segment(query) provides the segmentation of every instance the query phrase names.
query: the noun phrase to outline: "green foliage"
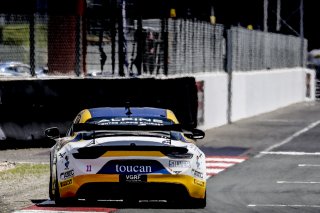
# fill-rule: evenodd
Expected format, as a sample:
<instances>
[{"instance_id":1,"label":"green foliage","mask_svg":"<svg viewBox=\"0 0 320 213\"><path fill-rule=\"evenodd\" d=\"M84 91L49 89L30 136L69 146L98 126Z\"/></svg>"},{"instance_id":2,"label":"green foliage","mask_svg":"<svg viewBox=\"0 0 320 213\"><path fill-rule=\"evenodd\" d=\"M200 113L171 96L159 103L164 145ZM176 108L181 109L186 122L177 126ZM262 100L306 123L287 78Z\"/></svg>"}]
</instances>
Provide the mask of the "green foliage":
<instances>
[{"instance_id":1,"label":"green foliage","mask_svg":"<svg viewBox=\"0 0 320 213\"><path fill-rule=\"evenodd\" d=\"M9 24L11 25L6 25L2 27L2 43L6 45L10 45L29 46L30 40L29 42L30 34L29 25L27 24ZM47 26L42 24L37 24L39 25L35 25L35 35L36 45L41 47L45 47L47 44Z\"/></svg>"}]
</instances>

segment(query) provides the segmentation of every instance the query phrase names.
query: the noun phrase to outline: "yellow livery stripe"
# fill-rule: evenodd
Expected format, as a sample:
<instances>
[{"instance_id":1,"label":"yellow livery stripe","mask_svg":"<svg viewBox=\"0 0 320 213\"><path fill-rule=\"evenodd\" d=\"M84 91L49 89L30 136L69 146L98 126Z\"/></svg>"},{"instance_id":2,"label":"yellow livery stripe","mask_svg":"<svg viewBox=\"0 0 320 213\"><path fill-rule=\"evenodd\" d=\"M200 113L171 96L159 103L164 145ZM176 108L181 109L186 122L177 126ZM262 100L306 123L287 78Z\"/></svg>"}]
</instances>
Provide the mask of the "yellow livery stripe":
<instances>
[{"instance_id":1,"label":"yellow livery stripe","mask_svg":"<svg viewBox=\"0 0 320 213\"><path fill-rule=\"evenodd\" d=\"M166 110L167 118L171 120L176 124L180 124L179 123L176 117L172 111L170 110Z\"/></svg>"},{"instance_id":2,"label":"yellow livery stripe","mask_svg":"<svg viewBox=\"0 0 320 213\"><path fill-rule=\"evenodd\" d=\"M85 123L88 119L92 118L92 116L89 110L87 109L83 110L81 113L81 117L79 123Z\"/></svg>"}]
</instances>

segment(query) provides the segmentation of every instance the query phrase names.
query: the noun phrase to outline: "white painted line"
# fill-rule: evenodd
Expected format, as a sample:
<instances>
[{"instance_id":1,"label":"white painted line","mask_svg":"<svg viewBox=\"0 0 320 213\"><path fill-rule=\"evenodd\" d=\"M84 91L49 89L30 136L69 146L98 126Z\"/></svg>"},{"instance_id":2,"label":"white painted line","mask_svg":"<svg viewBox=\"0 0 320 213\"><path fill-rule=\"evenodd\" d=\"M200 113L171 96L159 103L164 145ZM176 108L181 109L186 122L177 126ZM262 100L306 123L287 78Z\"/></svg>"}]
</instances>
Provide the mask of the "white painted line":
<instances>
[{"instance_id":1,"label":"white painted line","mask_svg":"<svg viewBox=\"0 0 320 213\"><path fill-rule=\"evenodd\" d=\"M48 200L42 202L40 205L54 205L55 203L55 201L53 200L48 199Z\"/></svg>"},{"instance_id":2,"label":"white painted line","mask_svg":"<svg viewBox=\"0 0 320 213\"><path fill-rule=\"evenodd\" d=\"M290 142L295 138L308 131L316 126L320 123L320 120L317 121L312 123L306 127L296 132L292 135L288 137L284 140L279 143L273 145L264 150L254 157L259 158L265 155L264 152L269 152L274 149L279 147Z\"/></svg>"},{"instance_id":3,"label":"white painted line","mask_svg":"<svg viewBox=\"0 0 320 213\"><path fill-rule=\"evenodd\" d=\"M277 181L278 184L320 184L320 182L310 181Z\"/></svg>"},{"instance_id":4,"label":"white painted line","mask_svg":"<svg viewBox=\"0 0 320 213\"><path fill-rule=\"evenodd\" d=\"M216 174L223 171L224 170L226 169L215 169L207 168L206 173L211 173Z\"/></svg>"},{"instance_id":5,"label":"white painted line","mask_svg":"<svg viewBox=\"0 0 320 213\"><path fill-rule=\"evenodd\" d=\"M260 154L267 155L290 155L301 156L305 155L312 156L316 156L320 155L320 152L311 153L301 152L287 152L280 151L276 152L260 152Z\"/></svg>"},{"instance_id":6,"label":"white painted line","mask_svg":"<svg viewBox=\"0 0 320 213\"><path fill-rule=\"evenodd\" d=\"M314 164L300 164L297 166L302 167L320 167L320 165Z\"/></svg>"},{"instance_id":7,"label":"white painted line","mask_svg":"<svg viewBox=\"0 0 320 213\"><path fill-rule=\"evenodd\" d=\"M206 158L206 162L224 162L228 163L226 162L231 162L240 163L246 160L246 158Z\"/></svg>"},{"instance_id":8,"label":"white painted line","mask_svg":"<svg viewBox=\"0 0 320 213\"><path fill-rule=\"evenodd\" d=\"M206 165L207 169L209 167L214 167L225 168L230 167L236 164L234 163L208 163L207 161Z\"/></svg>"},{"instance_id":9,"label":"white painted line","mask_svg":"<svg viewBox=\"0 0 320 213\"><path fill-rule=\"evenodd\" d=\"M248 207L288 207L303 208L320 208L320 205L305 205L295 204L291 205L281 204L249 204Z\"/></svg>"}]
</instances>

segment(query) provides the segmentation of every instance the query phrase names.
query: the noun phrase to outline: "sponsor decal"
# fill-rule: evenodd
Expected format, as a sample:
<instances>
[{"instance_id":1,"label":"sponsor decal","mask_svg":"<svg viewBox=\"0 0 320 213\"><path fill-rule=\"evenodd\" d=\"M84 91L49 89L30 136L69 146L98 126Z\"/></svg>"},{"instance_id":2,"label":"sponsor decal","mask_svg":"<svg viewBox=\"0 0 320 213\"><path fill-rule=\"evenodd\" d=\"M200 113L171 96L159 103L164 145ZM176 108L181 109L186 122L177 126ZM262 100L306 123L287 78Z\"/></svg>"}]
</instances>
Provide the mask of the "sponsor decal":
<instances>
[{"instance_id":1,"label":"sponsor decal","mask_svg":"<svg viewBox=\"0 0 320 213\"><path fill-rule=\"evenodd\" d=\"M62 172L60 175L60 179L67 179L74 176L74 170L73 169L65 172Z\"/></svg>"},{"instance_id":2,"label":"sponsor decal","mask_svg":"<svg viewBox=\"0 0 320 213\"><path fill-rule=\"evenodd\" d=\"M68 156L65 156L65 165L64 163L65 167L65 170L68 170L69 168L69 163L70 165L69 158Z\"/></svg>"},{"instance_id":3,"label":"sponsor decal","mask_svg":"<svg viewBox=\"0 0 320 213\"><path fill-rule=\"evenodd\" d=\"M59 153L59 157L62 158L65 156L66 152L62 153Z\"/></svg>"},{"instance_id":4,"label":"sponsor decal","mask_svg":"<svg viewBox=\"0 0 320 213\"><path fill-rule=\"evenodd\" d=\"M70 179L60 182L60 187L65 187L72 184L73 183L73 179L71 177Z\"/></svg>"},{"instance_id":5,"label":"sponsor decal","mask_svg":"<svg viewBox=\"0 0 320 213\"><path fill-rule=\"evenodd\" d=\"M91 123L94 123L100 125L154 125L161 126L165 124L165 121L160 119L150 118L131 117L122 117L117 118L104 119L97 121Z\"/></svg>"},{"instance_id":6,"label":"sponsor decal","mask_svg":"<svg viewBox=\"0 0 320 213\"><path fill-rule=\"evenodd\" d=\"M205 183L204 181L199 181L201 180L194 179L194 184L198 185L202 187L204 187Z\"/></svg>"},{"instance_id":7,"label":"sponsor decal","mask_svg":"<svg viewBox=\"0 0 320 213\"><path fill-rule=\"evenodd\" d=\"M192 170L192 171L195 177L202 178L203 178L203 173L200 172L193 169Z\"/></svg>"},{"instance_id":8,"label":"sponsor decal","mask_svg":"<svg viewBox=\"0 0 320 213\"><path fill-rule=\"evenodd\" d=\"M120 182L147 182L147 176L145 175L135 174L137 175L120 175Z\"/></svg>"},{"instance_id":9,"label":"sponsor decal","mask_svg":"<svg viewBox=\"0 0 320 213\"><path fill-rule=\"evenodd\" d=\"M130 160L112 160L107 162L97 173L98 174L115 174L128 175L145 174L149 173L166 174L170 174L161 163L155 160L137 160L134 159Z\"/></svg>"},{"instance_id":10,"label":"sponsor decal","mask_svg":"<svg viewBox=\"0 0 320 213\"><path fill-rule=\"evenodd\" d=\"M169 160L169 167L172 168L190 168L190 162L188 161L183 161L179 160L181 161L176 160L178 161Z\"/></svg>"},{"instance_id":11,"label":"sponsor decal","mask_svg":"<svg viewBox=\"0 0 320 213\"><path fill-rule=\"evenodd\" d=\"M172 171L176 174L178 174L182 172L183 171Z\"/></svg>"},{"instance_id":12,"label":"sponsor decal","mask_svg":"<svg viewBox=\"0 0 320 213\"><path fill-rule=\"evenodd\" d=\"M196 161L197 169L199 169L201 165L201 161L198 160L202 157L200 156L196 156Z\"/></svg>"},{"instance_id":13,"label":"sponsor decal","mask_svg":"<svg viewBox=\"0 0 320 213\"><path fill-rule=\"evenodd\" d=\"M139 165L141 166L135 165L120 165L116 164L115 166L117 174L118 173L133 173L131 172L138 173L152 173L152 168L151 166L147 166Z\"/></svg>"}]
</instances>

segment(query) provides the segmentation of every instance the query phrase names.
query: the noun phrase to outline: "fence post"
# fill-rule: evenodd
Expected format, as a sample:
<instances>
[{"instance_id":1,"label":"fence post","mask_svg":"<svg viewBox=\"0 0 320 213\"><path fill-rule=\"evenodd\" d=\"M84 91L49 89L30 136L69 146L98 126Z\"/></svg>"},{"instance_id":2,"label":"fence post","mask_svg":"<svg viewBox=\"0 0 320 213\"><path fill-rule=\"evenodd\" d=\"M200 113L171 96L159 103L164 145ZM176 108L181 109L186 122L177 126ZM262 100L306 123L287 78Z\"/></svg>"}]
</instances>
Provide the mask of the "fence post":
<instances>
[{"instance_id":1,"label":"fence post","mask_svg":"<svg viewBox=\"0 0 320 213\"><path fill-rule=\"evenodd\" d=\"M35 20L35 16L33 12L29 17L29 32L30 50L30 71L32 76L35 76Z\"/></svg>"},{"instance_id":2,"label":"fence post","mask_svg":"<svg viewBox=\"0 0 320 213\"><path fill-rule=\"evenodd\" d=\"M75 59L75 72L76 76L80 77L80 72L81 54L81 49L80 45L81 35L81 17L82 16L78 15L76 17L76 33L75 40L76 38L75 45L75 52L76 50Z\"/></svg>"},{"instance_id":3,"label":"fence post","mask_svg":"<svg viewBox=\"0 0 320 213\"><path fill-rule=\"evenodd\" d=\"M121 1L118 1L117 14L118 12L118 51L119 69L119 76L125 76L124 68L125 62L125 54L124 50L125 46L124 41L125 43L124 34L123 18L122 9L123 5L121 5L125 2L123 0L119 0Z\"/></svg>"},{"instance_id":4,"label":"fence post","mask_svg":"<svg viewBox=\"0 0 320 213\"><path fill-rule=\"evenodd\" d=\"M162 33L163 41L164 57L163 56L164 70L164 74L167 75L168 75L168 62L169 58L168 45L168 20L167 18L163 18L161 22Z\"/></svg>"},{"instance_id":5,"label":"fence post","mask_svg":"<svg viewBox=\"0 0 320 213\"><path fill-rule=\"evenodd\" d=\"M230 30L227 30L227 37L226 56L226 65L228 76L228 97L227 102L228 100L227 107L227 120L229 124L232 123L232 76L233 66L232 68L233 61L232 63L233 58L232 47L233 49L232 38L232 29L228 29Z\"/></svg>"}]
</instances>

